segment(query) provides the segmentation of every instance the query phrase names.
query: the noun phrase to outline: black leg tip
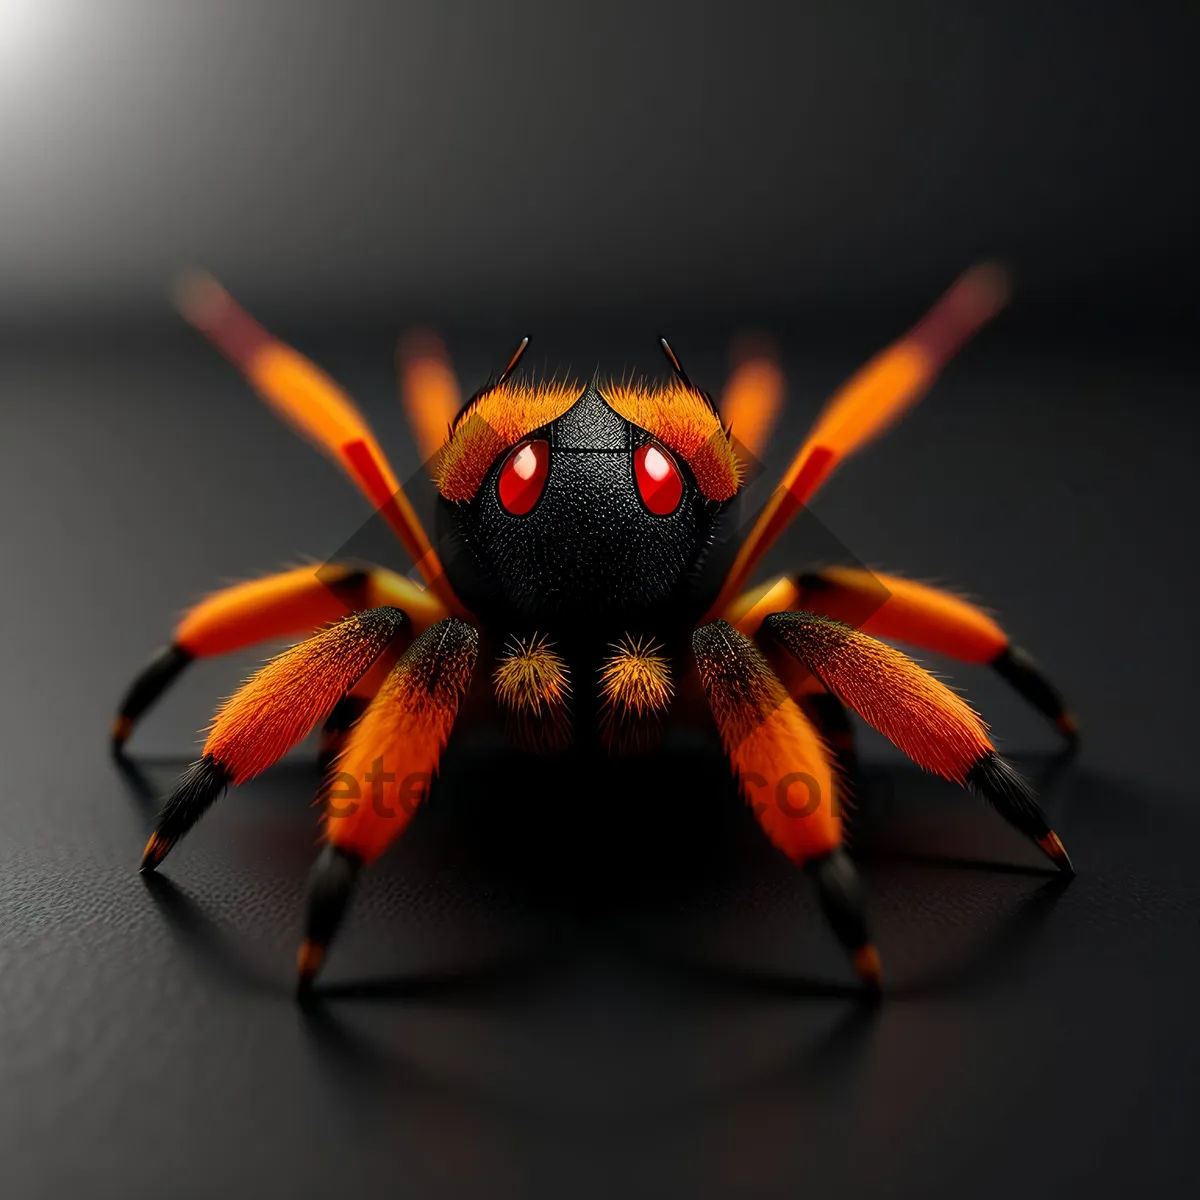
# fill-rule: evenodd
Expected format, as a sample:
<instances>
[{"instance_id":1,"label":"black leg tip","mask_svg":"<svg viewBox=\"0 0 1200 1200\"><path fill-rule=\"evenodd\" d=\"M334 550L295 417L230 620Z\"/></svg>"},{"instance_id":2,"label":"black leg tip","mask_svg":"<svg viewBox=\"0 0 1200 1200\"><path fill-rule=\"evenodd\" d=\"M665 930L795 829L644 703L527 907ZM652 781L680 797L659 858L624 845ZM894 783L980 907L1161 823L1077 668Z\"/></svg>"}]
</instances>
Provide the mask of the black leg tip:
<instances>
[{"instance_id":1,"label":"black leg tip","mask_svg":"<svg viewBox=\"0 0 1200 1200\"><path fill-rule=\"evenodd\" d=\"M310 875L308 916L306 934L297 954L297 995L302 996L308 993L325 959L327 950L344 916L362 861L356 854L327 843L316 862Z\"/></svg>"},{"instance_id":2,"label":"black leg tip","mask_svg":"<svg viewBox=\"0 0 1200 1200\"><path fill-rule=\"evenodd\" d=\"M171 643L159 650L130 686L120 705L111 732L111 743L114 753L118 753L128 739L138 720L192 660L192 655L181 647Z\"/></svg>"},{"instance_id":3,"label":"black leg tip","mask_svg":"<svg viewBox=\"0 0 1200 1200\"><path fill-rule=\"evenodd\" d=\"M1074 876L1074 868L1060 838L1051 828L1029 785L1008 761L993 751L987 751L967 775L965 783L990 803L1009 824L1035 842L1067 877Z\"/></svg>"},{"instance_id":4,"label":"black leg tip","mask_svg":"<svg viewBox=\"0 0 1200 1200\"><path fill-rule=\"evenodd\" d=\"M156 869L179 840L184 836L224 791L232 780L229 771L211 755L207 754L187 768L177 781L159 816L158 823L145 848L140 869L144 871Z\"/></svg>"},{"instance_id":5,"label":"black leg tip","mask_svg":"<svg viewBox=\"0 0 1200 1200\"><path fill-rule=\"evenodd\" d=\"M145 874L154 872L170 851L172 843L156 831L150 837L145 847L139 867L139 873Z\"/></svg>"},{"instance_id":6,"label":"black leg tip","mask_svg":"<svg viewBox=\"0 0 1200 1200\"><path fill-rule=\"evenodd\" d=\"M114 757L123 758L125 745L133 731L135 724L133 718L123 715L118 715L114 720L111 731L110 740L110 751Z\"/></svg>"},{"instance_id":7,"label":"black leg tip","mask_svg":"<svg viewBox=\"0 0 1200 1200\"><path fill-rule=\"evenodd\" d=\"M1060 838L1053 830L1038 839L1038 845L1043 851L1055 864L1066 878L1074 878L1076 872L1072 862Z\"/></svg>"},{"instance_id":8,"label":"black leg tip","mask_svg":"<svg viewBox=\"0 0 1200 1200\"><path fill-rule=\"evenodd\" d=\"M304 998L311 993L314 980L319 971L325 957L325 946L307 937L300 945L297 955L297 968L296 993L298 998Z\"/></svg>"},{"instance_id":9,"label":"black leg tip","mask_svg":"<svg viewBox=\"0 0 1200 1200\"><path fill-rule=\"evenodd\" d=\"M806 865L816 887L819 903L838 941L851 956L855 971L862 982L865 994L879 993L882 985L882 974L879 954L869 936L861 885L854 865L842 846L810 860Z\"/></svg>"},{"instance_id":10,"label":"black leg tip","mask_svg":"<svg viewBox=\"0 0 1200 1200\"><path fill-rule=\"evenodd\" d=\"M877 1002L882 996L882 971L879 953L874 944L867 942L855 950L852 957L855 970L862 984L865 998Z\"/></svg>"},{"instance_id":11,"label":"black leg tip","mask_svg":"<svg viewBox=\"0 0 1200 1200\"><path fill-rule=\"evenodd\" d=\"M1060 734L1069 744L1074 745L1078 740L1078 728L1073 716L1067 711L1063 696L1051 683L1028 653L1011 643L993 659L991 665L1008 683L1034 707L1053 723Z\"/></svg>"},{"instance_id":12,"label":"black leg tip","mask_svg":"<svg viewBox=\"0 0 1200 1200\"><path fill-rule=\"evenodd\" d=\"M1081 738L1080 731L1076 720L1073 715L1067 712L1063 712L1056 718L1055 723L1056 728L1068 746L1073 750L1079 747Z\"/></svg>"}]
</instances>

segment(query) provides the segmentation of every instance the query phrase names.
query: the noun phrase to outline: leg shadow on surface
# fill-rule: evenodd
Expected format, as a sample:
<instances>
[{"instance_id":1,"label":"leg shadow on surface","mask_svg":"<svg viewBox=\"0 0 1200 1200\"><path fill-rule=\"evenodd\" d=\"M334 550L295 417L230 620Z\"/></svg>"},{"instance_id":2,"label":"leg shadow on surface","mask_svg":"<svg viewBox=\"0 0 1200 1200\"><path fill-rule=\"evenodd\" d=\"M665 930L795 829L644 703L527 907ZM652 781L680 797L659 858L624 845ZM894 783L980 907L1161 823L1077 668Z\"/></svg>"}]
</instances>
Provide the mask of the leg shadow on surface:
<instances>
[{"instance_id":1,"label":"leg shadow on surface","mask_svg":"<svg viewBox=\"0 0 1200 1200\"><path fill-rule=\"evenodd\" d=\"M1050 865L1009 863L954 853L929 853L868 836L860 861L978 870L994 875L1019 875L1043 882L1017 902L995 930L955 962L916 982L889 982L887 941L881 943L885 976L881 1002L943 995L980 984L989 974L1000 972L1033 944L1039 930L1072 880ZM639 937L627 942L628 948L642 959L690 979L698 985L763 996L790 996L799 999L846 999L858 1001L863 1012L871 1012L874 998L854 982L841 983L739 963L720 962L696 952L684 952L660 939ZM894 808L901 830L904 809L919 801L919 792L911 797L897 793L894 771L877 772L860 811L855 814L861 829L869 834L873 808ZM1026 769L1043 795L1061 784L1077 754L1070 748L1033 762L1026 760ZM1061 811L1063 797L1057 795L1055 807Z\"/></svg>"},{"instance_id":2,"label":"leg shadow on surface","mask_svg":"<svg viewBox=\"0 0 1200 1200\"><path fill-rule=\"evenodd\" d=\"M546 945L476 964L434 971L339 983L318 983L305 995L304 1008L310 1009L326 1002L350 1000L367 1001L450 998L493 998L512 991L520 991L553 973L569 956L565 943L556 941Z\"/></svg>"},{"instance_id":3,"label":"leg shadow on surface","mask_svg":"<svg viewBox=\"0 0 1200 1200\"><path fill-rule=\"evenodd\" d=\"M627 944L639 957L705 987L763 997L790 997L809 1000L855 1000L855 1011L868 1015L892 1001L933 998L980 985L990 976L1001 972L1029 949L1071 880L1055 875L1019 901L994 932L960 958L928 977L912 982L888 983L886 949L884 945L885 978L882 993L877 995L850 981L844 984L750 966L720 962L641 941Z\"/></svg>"},{"instance_id":4,"label":"leg shadow on surface","mask_svg":"<svg viewBox=\"0 0 1200 1200\"><path fill-rule=\"evenodd\" d=\"M153 781L141 760L135 760L124 755L114 755L113 759L114 765L128 792L147 819L155 816L166 793ZM186 764L180 759L180 769Z\"/></svg>"},{"instance_id":5,"label":"leg shadow on surface","mask_svg":"<svg viewBox=\"0 0 1200 1200\"><path fill-rule=\"evenodd\" d=\"M916 1000L941 997L982 985L989 978L1012 968L1019 959L1031 950L1058 901L1070 885L1070 879L1057 876L1046 881L1019 901L994 932L960 958L924 978L892 988L887 994L898 1000Z\"/></svg>"},{"instance_id":6,"label":"leg shadow on surface","mask_svg":"<svg viewBox=\"0 0 1200 1200\"><path fill-rule=\"evenodd\" d=\"M432 998L490 997L529 985L555 970L567 956L565 944L557 942L475 964L373 980L326 984L316 988L305 998L304 1009L315 1012L326 1002L341 1000L379 1001ZM188 948L207 975L215 981L247 991L273 994L295 1002L294 983L281 974L278 978L256 969L197 903L162 874L150 873L139 876L177 939Z\"/></svg>"},{"instance_id":7,"label":"leg shadow on surface","mask_svg":"<svg viewBox=\"0 0 1200 1200\"><path fill-rule=\"evenodd\" d=\"M196 902L166 877L157 873L147 873L139 876L176 940L189 952L200 970L211 981L243 991L261 994L280 994L282 985L249 962L212 918L205 914Z\"/></svg>"},{"instance_id":8,"label":"leg shadow on surface","mask_svg":"<svg viewBox=\"0 0 1200 1200\"><path fill-rule=\"evenodd\" d=\"M736 993L746 996L849 1000L861 1001L867 1011L874 1007L875 995L856 982L842 983L800 975L786 974L739 964L723 963L665 945L657 939L635 938L622 943L625 949L645 964L710 989Z\"/></svg>"}]
</instances>

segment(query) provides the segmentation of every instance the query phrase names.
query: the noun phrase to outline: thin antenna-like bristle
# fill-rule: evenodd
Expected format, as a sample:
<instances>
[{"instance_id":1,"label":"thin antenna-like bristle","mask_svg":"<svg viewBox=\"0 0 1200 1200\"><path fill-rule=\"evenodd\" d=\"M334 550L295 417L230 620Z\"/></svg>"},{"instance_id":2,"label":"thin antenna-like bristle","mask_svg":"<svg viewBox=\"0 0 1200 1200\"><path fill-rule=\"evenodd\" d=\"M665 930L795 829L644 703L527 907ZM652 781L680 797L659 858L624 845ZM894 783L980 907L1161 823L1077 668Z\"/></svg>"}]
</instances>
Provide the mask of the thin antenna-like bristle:
<instances>
[{"instance_id":1,"label":"thin antenna-like bristle","mask_svg":"<svg viewBox=\"0 0 1200 1200\"><path fill-rule=\"evenodd\" d=\"M678 379L689 388L694 386L669 343L665 337L660 336L659 341L661 347Z\"/></svg>"},{"instance_id":2,"label":"thin antenna-like bristle","mask_svg":"<svg viewBox=\"0 0 1200 1200\"><path fill-rule=\"evenodd\" d=\"M517 366L524 354L530 342L529 336L525 336L520 342L504 370L494 385L498 387L505 383Z\"/></svg>"}]
</instances>

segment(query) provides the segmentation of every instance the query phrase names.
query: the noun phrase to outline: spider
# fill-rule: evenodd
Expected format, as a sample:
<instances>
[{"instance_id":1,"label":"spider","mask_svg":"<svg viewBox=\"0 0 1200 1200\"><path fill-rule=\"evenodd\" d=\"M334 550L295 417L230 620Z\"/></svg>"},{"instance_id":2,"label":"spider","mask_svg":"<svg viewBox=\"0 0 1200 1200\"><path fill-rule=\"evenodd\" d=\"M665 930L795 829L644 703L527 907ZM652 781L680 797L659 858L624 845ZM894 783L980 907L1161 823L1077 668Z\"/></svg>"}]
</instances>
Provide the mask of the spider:
<instances>
[{"instance_id":1,"label":"spider","mask_svg":"<svg viewBox=\"0 0 1200 1200\"><path fill-rule=\"evenodd\" d=\"M690 695L717 732L739 787L769 839L813 879L822 910L866 989L881 988L880 957L869 935L858 875L843 846L840 800L853 773L848 710L856 712L923 768L977 792L1069 876L1071 861L1025 781L995 749L982 720L961 697L881 637L993 668L1073 742L1078 732L1057 691L989 615L954 594L854 567L828 567L747 587L756 564L839 462L873 439L916 401L959 347L1004 304L1006 284L996 268L978 267L964 275L910 331L872 360L833 396L745 538L735 538L734 501L744 486L744 465L768 438L783 383L773 359L754 355L734 370L719 404L692 382L664 339L672 376L665 384L534 382L517 372L527 337L500 374L461 405L456 380L437 339L403 343L399 355L405 401L419 442L434 466L440 537L431 541L362 416L331 379L256 323L208 276L196 276L179 292L182 314L228 356L269 403L336 460L396 533L426 584L380 568L303 567L226 588L193 607L128 690L113 726L113 749L120 754L137 721L190 661L285 637L306 637L269 661L218 709L200 757L177 780L145 848L141 870L154 870L225 789L257 776L323 722L324 842L312 872L306 932L298 953L298 987L307 989L325 959L359 873L401 833L431 785L450 734L469 697L483 694L525 748L549 753L571 744L619 754L651 749L668 713Z\"/></svg>"}]
</instances>

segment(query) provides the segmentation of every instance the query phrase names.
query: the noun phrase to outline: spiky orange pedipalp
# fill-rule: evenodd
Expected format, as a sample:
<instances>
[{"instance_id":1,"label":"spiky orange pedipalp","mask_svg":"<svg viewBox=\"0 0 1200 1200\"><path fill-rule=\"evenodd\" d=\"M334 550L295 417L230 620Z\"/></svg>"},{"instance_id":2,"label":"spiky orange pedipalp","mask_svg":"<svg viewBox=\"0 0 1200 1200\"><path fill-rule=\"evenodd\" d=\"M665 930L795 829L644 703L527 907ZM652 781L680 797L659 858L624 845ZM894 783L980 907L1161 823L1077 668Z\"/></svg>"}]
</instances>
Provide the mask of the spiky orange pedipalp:
<instances>
[{"instance_id":1,"label":"spiky orange pedipalp","mask_svg":"<svg viewBox=\"0 0 1200 1200\"><path fill-rule=\"evenodd\" d=\"M670 664L660 645L649 638L627 635L610 648L614 651L604 661L600 669L598 683L602 703L601 740L608 748L616 752L647 749L654 742L674 695Z\"/></svg>"},{"instance_id":2,"label":"spiky orange pedipalp","mask_svg":"<svg viewBox=\"0 0 1200 1200\"><path fill-rule=\"evenodd\" d=\"M606 702L642 714L664 710L670 701L673 691L668 660L662 652L663 647L649 638L635 638L628 635L612 647L614 653L607 658L601 668L599 682L601 695Z\"/></svg>"},{"instance_id":3,"label":"spiky orange pedipalp","mask_svg":"<svg viewBox=\"0 0 1200 1200\"><path fill-rule=\"evenodd\" d=\"M515 741L524 748L536 751L553 751L565 748L571 742L572 732L569 705L571 689L568 665L546 637L533 634L526 638L518 638L499 656L493 676L495 694Z\"/></svg>"}]
</instances>

